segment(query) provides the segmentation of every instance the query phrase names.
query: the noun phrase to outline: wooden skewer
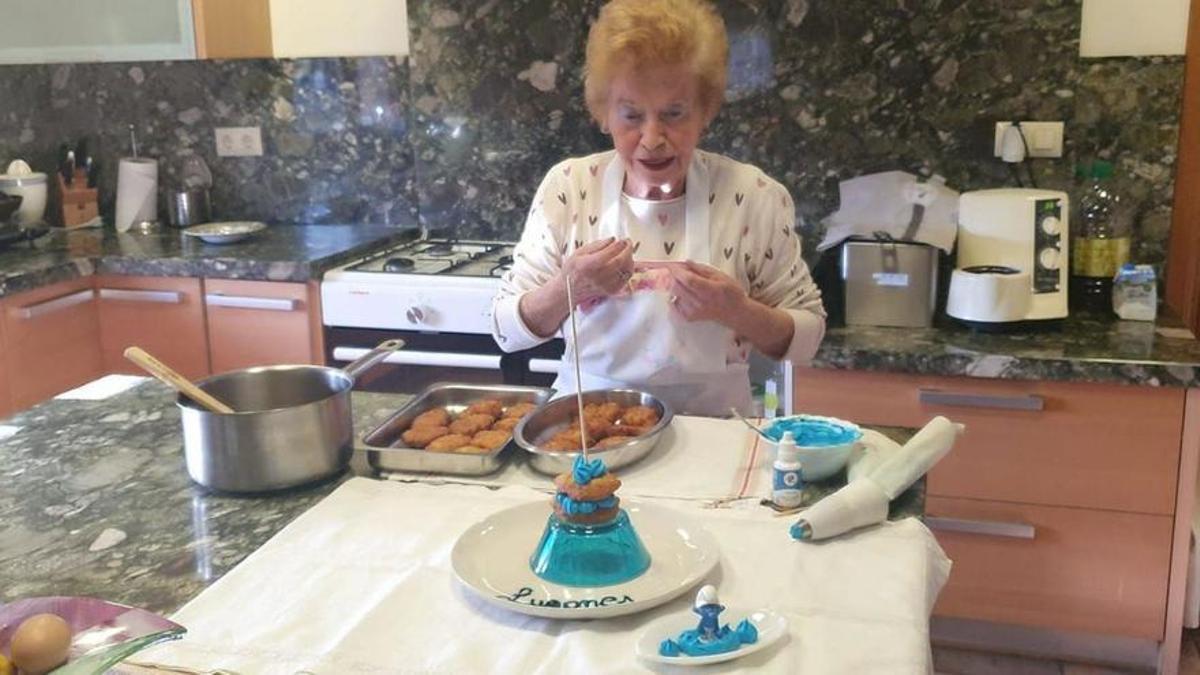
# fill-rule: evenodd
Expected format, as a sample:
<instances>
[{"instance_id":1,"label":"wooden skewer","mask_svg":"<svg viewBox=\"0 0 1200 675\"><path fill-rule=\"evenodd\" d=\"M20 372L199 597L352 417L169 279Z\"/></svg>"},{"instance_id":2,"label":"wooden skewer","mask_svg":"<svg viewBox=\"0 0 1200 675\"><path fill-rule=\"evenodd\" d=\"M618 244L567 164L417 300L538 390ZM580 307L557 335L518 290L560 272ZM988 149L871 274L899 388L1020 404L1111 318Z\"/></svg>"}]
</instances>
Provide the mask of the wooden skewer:
<instances>
[{"instance_id":1,"label":"wooden skewer","mask_svg":"<svg viewBox=\"0 0 1200 675\"><path fill-rule=\"evenodd\" d=\"M578 410L582 453L585 461L588 461L588 452L587 433L584 415L584 406L582 394L582 385L581 370L579 358L579 343L576 319L576 308L574 300L571 280L569 274L565 277L569 308L569 315L571 327L572 339L574 346L572 352L576 381L576 395Z\"/></svg>"},{"instance_id":2,"label":"wooden skewer","mask_svg":"<svg viewBox=\"0 0 1200 675\"><path fill-rule=\"evenodd\" d=\"M233 414L235 410L198 387L189 380L140 348L135 346L127 348L124 352L125 357L159 380L167 384L212 412L227 414Z\"/></svg>"}]
</instances>

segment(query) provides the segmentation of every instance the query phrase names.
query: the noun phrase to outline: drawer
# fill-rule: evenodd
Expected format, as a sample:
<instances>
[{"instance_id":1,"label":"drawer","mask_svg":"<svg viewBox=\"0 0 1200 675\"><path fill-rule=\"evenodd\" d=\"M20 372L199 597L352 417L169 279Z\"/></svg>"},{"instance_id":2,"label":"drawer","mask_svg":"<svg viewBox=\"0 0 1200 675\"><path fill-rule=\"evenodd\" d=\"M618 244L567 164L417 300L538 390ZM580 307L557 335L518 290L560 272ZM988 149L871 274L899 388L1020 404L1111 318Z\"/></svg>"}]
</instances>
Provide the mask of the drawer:
<instances>
[{"instance_id":1,"label":"drawer","mask_svg":"<svg viewBox=\"0 0 1200 675\"><path fill-rule=\"evenodd\" d=\"M949 579L936 604L935 615L1142 638L1158 641L1163 640L1171 546L1172 521L1171 517L1082 509L1015 504L929 496L926 502L927 523L954 564Z\"/></svg>"},{"instance_id":2,"label":"drawer","mask_svg":"<svg viewBox=\"0 0 1200 675\"><path fill-rule=\"evenodd\" d=\"M97 378L102 374L95 295L91 277L61 282L8 297L4 303L5 357L13 406L19 410L43 401L57 394Z\"/></svg>"},{"instance_id":3,"label":"drawer","mask_svg":"<svg viewBox=\"0 0 1200 675\"><path fill-rule=\"evenodd\" d=\"M869 424L920 426L939 413L968 427L950 454L931 471L926 488L935 495L1093 508L1166 515L1174 512L1185 391L1181 389L1074 383L995 380L961 377L936 377L806 369L796 369L795 401L797 411L831 415Z\"/></svg>"},{"instance_id":4,"label":"drawer","mask_svg":"<svg viewBox=\"0 0 1200 675\"><path fill-rule=\"evenodd\" d=\"M144 349L189 379L200 379L209 375L207 342L200 280L193 278L122 277L101 277L96 280L102 353L105 371L145 375L143 371L123 357L124 349L135 345Z\"/></svg>"},{"instance_id":5,"label":"drawer","mask_svg":"<svg viewBox=\"0 0 1200 675\"><path fill-rule=\"evenodd\" d=\"M224 280L210 280L203 282L208 331L210 362L213 373L263 365L320 363L324 357L319 348L320 306L310 300L309 287L301 283Z\"/></svg>"}]
</instances>

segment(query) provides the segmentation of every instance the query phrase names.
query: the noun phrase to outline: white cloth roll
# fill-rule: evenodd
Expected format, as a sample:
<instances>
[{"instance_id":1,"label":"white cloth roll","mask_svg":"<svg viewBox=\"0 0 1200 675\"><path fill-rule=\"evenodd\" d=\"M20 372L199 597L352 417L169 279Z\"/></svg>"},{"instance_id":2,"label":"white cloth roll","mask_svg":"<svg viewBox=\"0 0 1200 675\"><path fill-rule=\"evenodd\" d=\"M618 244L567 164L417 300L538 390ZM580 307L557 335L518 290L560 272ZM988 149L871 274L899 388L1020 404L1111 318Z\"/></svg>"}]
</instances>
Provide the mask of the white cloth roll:
<instances>
[{"instance_id":1,"label":"white cloth roll","mask_svg":"<svg viewBox=\"0 0 1200 675\"><path fill-rule=\"evenodd\" d=\"M158 163L156 159L148 158L122 158L119 163L115 221L115 228L120 232L127 232L135 222L149 221L157 221L157 197Z\"/></svg>"},{"instance_id":2,"label":"white cloth roll","mask_svg":"<svg viewBox=\"0 0 1200 675\"><path fill-rule=\"evenodd\" d=\"M920 430L894 455L869 474L870 478L883 489L889 499L893 499L913 484L947 454L965 427L961 424L954 423L942 416L937 416Z\"/></svg>"},{"instance_id":3,"label":"white cloth roll","mask_svg":"<svg viewBox=\"0 0 1200 675\"><path fill-rule=\"evenodd\" d=\"M886 519L888 512L889 499L882 489L870 478L862 478L843 487L836 492L824 498L802 513L802 520L807 522L811 530L811 540L819 540L833 537L857 528L878 523Z\"/></svg>"}]
</instances>

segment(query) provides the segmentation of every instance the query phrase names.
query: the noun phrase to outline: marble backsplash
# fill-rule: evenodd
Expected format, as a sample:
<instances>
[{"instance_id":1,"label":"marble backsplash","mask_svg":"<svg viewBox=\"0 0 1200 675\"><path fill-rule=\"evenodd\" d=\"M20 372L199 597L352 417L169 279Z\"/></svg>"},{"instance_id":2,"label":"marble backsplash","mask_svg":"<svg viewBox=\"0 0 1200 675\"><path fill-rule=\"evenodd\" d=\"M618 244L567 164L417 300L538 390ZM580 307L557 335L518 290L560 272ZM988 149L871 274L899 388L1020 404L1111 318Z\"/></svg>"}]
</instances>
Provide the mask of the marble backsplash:
<instances>
[{"instance_id":1,"label":"marble backsplash","mask_svg":"<svg viewBox=\"0 0 1200 675\"><path fill-rule=\"evenodd\" d=\"M102 213L112 216L117 159L130 153L129 124L135 125L140 154L160 158L160 193L177 184L182 159L193 152L201 156L214 174L213 205L216 218L233 220L249 219L273 222L414 224L416 215L415 186L409 124L407 60L387 58L67 64L63 65L0 66L0 163L20 155L42 170L53 168L58 144L89 136L95 158L101 162ZM264 149L262 157L216 157L214 127L261 126Z\"/></svg>"},{"instance_id":2,"label":"marble backsplash","mask_svg":"<svg viewBox=\"0 0 1200 675\"><path fill-rule=\"evenodd\" d=\"M180 153L198 151L213 167L219 216L279 221L420 223L464 237L512 239L518 236L531 197L543 173L560 158L610 147L583 110L581 70L587 27L604 0L409 0L412 59L340 59L0 67L0 160L20 153L46 164L60 140L88 133L98 138L104 160L125 153L128 123L138 124L145 152L163 157L167 180ZM1138 205L1136 258L1162 262L1170 218L1183 66L1181 58L1080 59L1078 55L1080 0L717 0L729 27L732 57L729 100L702 145L763 167L792 190L809 252L822 232L819 220L837 207L838 180L893 168L944 176L958 190L1012 185L1008 166L991 157L992 123L998 119L1065 120L1066 157L1033 164L1040 186L1070 188L1075 162L1099 157L1115 161L1121 189ZM211 128L256 124L263 127L264 158L215 158ZM111 170L102 181L109 195L115 177Z\"/></svg>"}]
</instances>

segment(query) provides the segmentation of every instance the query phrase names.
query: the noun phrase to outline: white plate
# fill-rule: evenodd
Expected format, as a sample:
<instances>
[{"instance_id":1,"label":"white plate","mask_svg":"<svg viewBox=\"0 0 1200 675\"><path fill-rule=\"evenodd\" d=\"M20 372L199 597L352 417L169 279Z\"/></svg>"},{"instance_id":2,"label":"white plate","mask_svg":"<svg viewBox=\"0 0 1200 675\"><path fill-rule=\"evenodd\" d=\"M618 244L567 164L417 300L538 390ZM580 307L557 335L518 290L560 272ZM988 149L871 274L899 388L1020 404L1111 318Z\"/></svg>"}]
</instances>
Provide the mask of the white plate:
<instances>
[{"instance_id":1,"label":"white plate","mask_svg":"<svg viewBox=\"0 0 1200 675\"><path fill-rule=\"evenodd\" d=\"M719 559L719 551L715 538L703 528L689 524L684 517L667 508L622 502L651 558L650 568L639 577L619 585L587 588L562 586L539 578L532 571L529 562L551 512L550 501L548 497L544 502L525 504L503 510L472 526L459 537L452 551L452 567L457 577L466 587L491 604L512 611L535 616L563 619L607 618L640 612L665 603L692 588L714 569Z\"/></svg>"},{"instance_id":2,"label":"white plate","mask_svg":"<svg viewBox=\"0 0 1200 675\"><path fill-rule=\"evenodd\" d=\"M232 243L243 240L256 233L266 229L267 225L261 222L245 221L231 221L229 222L215 222L192 226L182 230L185 235L199 238L208 243L221 244Z\"/></svg>"},{"instance_id":3,"label":"white plate","mask_svg":"<svg viewBox=\"0 0 1200 675\"><path fill-rule=\"evenodd\" d=\"M655 620L644 629L636 645L636 654L645 660L667 664L695 666L724 662L766 649L787 634L788 623L786 617L769 610L747 612L728 607L721 613L721 622L735 628L742 619L748 618L758 631L758 641L731 652L697 657L683 655L676 657L660 656L658 649L663 639L677 637L683 630L696 628L699 618L693 613L668 615Z\"/></svg>"}]
</instances>

